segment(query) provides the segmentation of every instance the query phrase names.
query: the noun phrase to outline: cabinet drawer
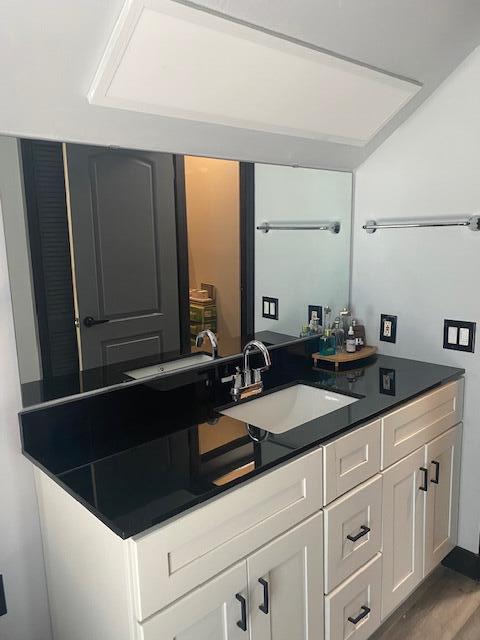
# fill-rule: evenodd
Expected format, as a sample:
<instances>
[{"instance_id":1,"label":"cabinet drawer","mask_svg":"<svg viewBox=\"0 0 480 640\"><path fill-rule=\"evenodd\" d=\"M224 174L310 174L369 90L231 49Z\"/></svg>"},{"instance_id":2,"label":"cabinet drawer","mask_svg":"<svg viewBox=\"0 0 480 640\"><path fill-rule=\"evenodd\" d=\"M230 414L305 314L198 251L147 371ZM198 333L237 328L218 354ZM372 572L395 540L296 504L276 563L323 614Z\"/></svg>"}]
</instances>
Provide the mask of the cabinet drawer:
<instances>
[{"instance_id":1,"label":"cabinet drawer","mask_svg":"<svg viewBox=\"0 0 480 640\"><path fill-rule=\"evenodd\" d=\"M329 593L345 579L356 571L380 551L382 544L382 477L378 475L373 478L328 506L324 511L325 535L325 592Z\"/></svg>"},{"instance_id":2,"label":"cabinet drawer","mask_svg":"<svg viewBox=\"0 0 480 640\"><path fill-rule=\"evenodd\" d=\"M431 392L385 416L382 421L382 439L383 443L382 462L382 470L414 451L461 421L462 417L463 393L463 378Z\"/></svg>"},{"instance_id":3,"label":"cabinet drawer","mask_svg":"<svg viewBox=\"0 0 480 640\"><path fill-rule=\"evenodd\" d=\"M326 631L325 640L366 640L377 629L380 624L381 590L381 564L382 558L380 553L359 571L343 583L333 592L325 598L325 625Z\"/></svg>"},{"instance_id":4,"label":"cabinet drawer","mask_svg":"<svg viewBox=\"0 0 480 640\"><path fill-rule=\"evenodd\" d=\"M146 618L212 577L320 509L322 505L322 453L320 448L308 454L226 493L178 519L133 538L129 542L130 546L134 597L137 616L140 621Z\"/></svg>"},{"instance_id":5,"label":"cabinet drawer","mask_svg":"<svg viewBox=\"0 0 480 640\"><path fill-rule=\"evenodd\" d=\"M325 445L323 449L324 461L324 502L327 504L374 475L380 471L381 455L381 419L358 429Z\"/></svg>"}]
</instances>

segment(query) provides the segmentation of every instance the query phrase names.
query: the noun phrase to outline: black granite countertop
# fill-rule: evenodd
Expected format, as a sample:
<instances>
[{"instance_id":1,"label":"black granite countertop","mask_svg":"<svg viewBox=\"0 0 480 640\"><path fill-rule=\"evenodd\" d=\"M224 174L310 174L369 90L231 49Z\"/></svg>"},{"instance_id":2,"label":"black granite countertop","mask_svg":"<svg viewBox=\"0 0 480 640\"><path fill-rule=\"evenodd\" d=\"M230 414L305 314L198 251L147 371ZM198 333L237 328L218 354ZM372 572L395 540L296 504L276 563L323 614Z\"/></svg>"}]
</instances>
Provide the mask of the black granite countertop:
<instances>
[{"instance_id":1,"label":"black granite countertop","mask_svg":"<svg viewBox=\"0 0 480 640\"><path fill-rule=\"evenodd\" d=\"M229 392L231 384L221 384L219 371L200 375L198 381L182 386L153 382L48 407L25 410L20 415L24 454L123 539L133 536L317 445L359 425L435 387L460 377L465 372L460 369L381 355L361 368L344 372L312 371L310 359L301 354L297 349L282 349L275 352L272 369L264 375L265 394L299 381L360 397L355 403L278 435L247 428L246 424L218 413L217 409L230 401Z\"/></svg>"}]
</instances>

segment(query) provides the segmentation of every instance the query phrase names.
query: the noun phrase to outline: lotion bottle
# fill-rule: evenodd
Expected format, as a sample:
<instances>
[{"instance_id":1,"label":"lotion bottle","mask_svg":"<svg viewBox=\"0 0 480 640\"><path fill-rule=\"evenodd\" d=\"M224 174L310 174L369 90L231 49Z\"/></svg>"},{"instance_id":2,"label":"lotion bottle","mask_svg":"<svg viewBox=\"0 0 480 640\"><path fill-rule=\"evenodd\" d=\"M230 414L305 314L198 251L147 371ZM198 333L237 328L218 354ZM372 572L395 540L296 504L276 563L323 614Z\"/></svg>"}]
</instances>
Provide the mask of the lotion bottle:
<instances>
[{"instance_id":1,"label":"lotion bottle","mask_svg":"<svg viewBox=\"0 0 480 640\"><path fill-rule=\"evenodd\" d=\"M351 324L348 330L346 342L346 352L349 353L354 353L356 350L356 340L353 326Z\"/></svg>"}]
</instances>

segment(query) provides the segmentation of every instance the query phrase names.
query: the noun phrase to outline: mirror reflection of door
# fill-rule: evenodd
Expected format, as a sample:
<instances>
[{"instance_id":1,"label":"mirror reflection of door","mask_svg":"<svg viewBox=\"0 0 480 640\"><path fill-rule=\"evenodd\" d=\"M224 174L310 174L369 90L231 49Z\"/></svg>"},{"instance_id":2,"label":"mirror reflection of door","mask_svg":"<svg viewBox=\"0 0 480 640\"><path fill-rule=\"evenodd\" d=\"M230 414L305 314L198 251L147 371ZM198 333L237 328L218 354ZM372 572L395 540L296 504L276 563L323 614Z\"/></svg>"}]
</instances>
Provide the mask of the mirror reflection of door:
<instances>
[{"instance_id":1,"label":"mirror reflection of door","mask_svg":"<svg viewBox=\"0 0 480 640\"><path fill-rule=\"evenodd\" d=\"M253 309L253 299L248 306L242 302L242 271L241 166L239 162L124 149L25 140L21 143L40 353L43 374L46 379L119 363L131 366L131 361L161 362L195 350L195 337L202 329L211 329L218 337L220 355L238 353L242 346L242 309ZM211 346L207 342L199 348L208 352Z\"/></svg>"},{"instance_id":2,"label":"mirror reflection of door","mask_svg":"<svg viewBox=\"0 0 480 640\"><path fill-rule=\"evenodd\" d=\"M240 162L200 157L185 156L185 188L188 237L188 257L190 300L190 331L193 350L195 336L202 330L209 329L217 335L220 355L227 355L240 352L242 348L241 339L241 263L240 216ZM201 345L201 350L209 349L209 345Z\"/></svg>"},{"instance_id":3,"label":"mirror reflection of door","mask_svg":"<svg viewBox=\"0 0 480 640\"><path fill-rule=\"evenodd\" d=\"M175 158L171 154L66 144L64 150L67 203L72 244L73 283L81 370L180 350L175 191Z\"/></svg>"}]
</instances>

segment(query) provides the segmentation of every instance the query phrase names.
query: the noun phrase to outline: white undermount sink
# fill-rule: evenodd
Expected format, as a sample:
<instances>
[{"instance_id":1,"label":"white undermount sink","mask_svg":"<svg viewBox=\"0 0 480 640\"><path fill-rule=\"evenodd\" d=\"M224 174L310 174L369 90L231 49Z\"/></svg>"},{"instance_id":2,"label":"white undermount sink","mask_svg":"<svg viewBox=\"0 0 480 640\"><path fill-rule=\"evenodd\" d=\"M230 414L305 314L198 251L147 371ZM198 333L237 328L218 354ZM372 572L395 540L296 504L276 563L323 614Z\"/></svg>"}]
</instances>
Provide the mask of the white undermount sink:
<instances>
[{"instance_id":1,"label":"white undermount sink","mask_svg":"<svg viewBox=\"0 0 480 640\"><path fill-rule=\"evenodd\" d=\"M140 379L168 372L171 372L201 364L204 364L213 360L212 356L202 353L198 353L190 356L138 369L125 372L126 375L133 379Z\"/></svg>"},{"instance_id":2,"label":"white undermount sink","mask_svg":"<svg viewBox=\"0 0 480 640\"><path fill-rule=\"evenodd\" d=\"M297 384L292 386L221 411L222 414L276 434L285 432L307 422L332 412L356 402L357 398L336 393L323 389L302 384Z\"/></svg>"}]
</instances>

